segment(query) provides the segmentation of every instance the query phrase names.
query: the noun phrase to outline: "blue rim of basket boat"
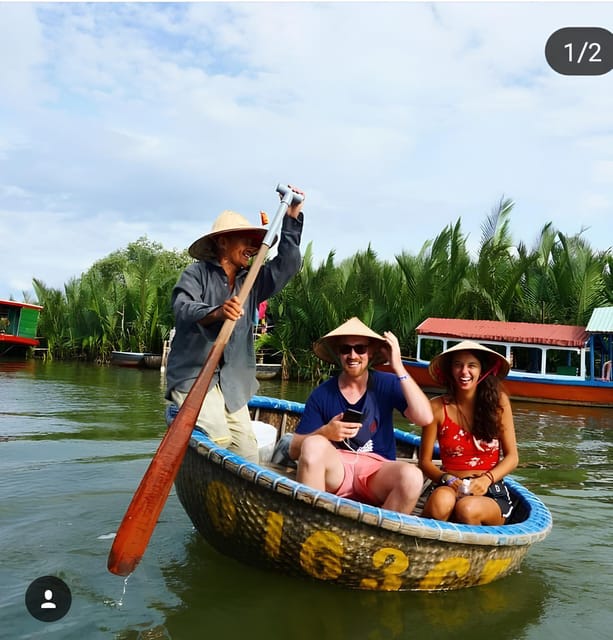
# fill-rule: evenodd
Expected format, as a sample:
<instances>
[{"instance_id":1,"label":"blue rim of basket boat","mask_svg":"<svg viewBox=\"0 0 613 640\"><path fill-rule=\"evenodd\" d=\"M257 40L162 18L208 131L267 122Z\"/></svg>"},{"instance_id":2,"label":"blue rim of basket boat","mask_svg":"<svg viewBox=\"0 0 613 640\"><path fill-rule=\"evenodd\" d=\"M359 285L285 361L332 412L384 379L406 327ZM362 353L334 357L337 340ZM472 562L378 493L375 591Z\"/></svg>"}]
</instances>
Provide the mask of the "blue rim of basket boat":
<instances>
[{"instance_id":1,"label":"blue rim of basket boat","mask_svg":"<svg viewBox=\"0 0 613 640\"><path fill-rule=\"evenodd\" d=\"M313 508L322 509L333 513L344 519L358 521L405 535L454 543L496 546L515 546L530 545L545 538L552 528L552 517L544 503L510 476L505 477L505 482L509 488L528 509L529 515L525 521L498 526L468 525L436 520L412 515L406 515L313 489L273 470L248 461L242 457L216 444L196 428L192 433L190 444L202 455L225 470L264 488L289 496L293 499L310 504ZM250 407L302 413L304 407L303 403L254 395L249 402ZM420 436L395 428L396 439L411 445L419 445Z\"/></svg>"}]
</instances>

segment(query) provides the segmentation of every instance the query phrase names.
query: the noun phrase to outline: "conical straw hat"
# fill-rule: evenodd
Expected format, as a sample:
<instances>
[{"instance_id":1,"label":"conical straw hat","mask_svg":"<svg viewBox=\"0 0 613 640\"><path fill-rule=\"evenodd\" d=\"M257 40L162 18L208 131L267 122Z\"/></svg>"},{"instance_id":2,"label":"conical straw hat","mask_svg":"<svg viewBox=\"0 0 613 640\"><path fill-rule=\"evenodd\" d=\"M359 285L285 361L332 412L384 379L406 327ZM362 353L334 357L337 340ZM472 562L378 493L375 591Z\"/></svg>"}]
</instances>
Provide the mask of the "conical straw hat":
<instances>
[{"instance_id":1,"label":"conical straw hat","mask_svg":"<svg viewBox=\"0 0 613 640\"><path fill-rule=\"evenodd\" d=\"M447 384L445 373L446 368L443 361L455 352L466 350L484 352L487 354L488 365L482 374L488 373L492 373L501 379L508 374L510 367L509 363L506 358L497 352L476 342L470 341L462 341L456 345L437 355L431 361L429 367L429 372L434 381L442 385Z\"/></svg>"},{"instance_id":2,"label":"conical straw hat","mask_svg":"<svg viewBox=\"0 0 613 640\"><path fill-rule=\"evenodd\" d=\"M215 243L215 239L224 234L240 233L242 235L248 235L254 239L257 245L261 244L267 232L266 228L252 226L248 220L239 213L229 210L224 210L217 218L214 222L211 231L192 243L188 250L189 254L193 257L200 260L208 259L216 257Z\"/></svg>"},{"instance_id":3,"label":"conical straw hat","mask_svg":"<svg viewBox=\"0 0 613 640\"><path fill-rule=\"evenodd\" d=\"M338 345L344 337L353 336L364 337L368 339L369 344L376 344L377 348L370 359L370 364L377 364L385 361L386 357L381 349L387 346L387 342L383 337L372 330L355 316L319 339L313 345L314 353L322 360L335 364L339 362L338 349Z\"/></svg>"}]
</instances>

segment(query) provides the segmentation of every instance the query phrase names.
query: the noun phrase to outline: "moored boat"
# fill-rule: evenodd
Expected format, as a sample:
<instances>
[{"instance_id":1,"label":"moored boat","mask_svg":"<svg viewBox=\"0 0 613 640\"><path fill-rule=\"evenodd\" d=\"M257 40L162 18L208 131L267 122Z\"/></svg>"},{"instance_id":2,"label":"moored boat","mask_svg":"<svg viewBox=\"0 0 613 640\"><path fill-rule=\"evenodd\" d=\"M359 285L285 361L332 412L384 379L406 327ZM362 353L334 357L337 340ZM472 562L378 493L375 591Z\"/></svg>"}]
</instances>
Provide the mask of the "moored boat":
<instances>
[{"instance_id":1,"label":"moored boat","mask_svg":"<svg viewBox=\"0 0 613 640\"><path fill-rule=\"evenodd\" d=\"M504 386L512 399L545 403L613 407L613 381L611 377L611 367L606 364L613 359L613 307L595 308L587 327L580 326L436 318L428 318L417 327L417 343L416 358L403 360L406 370L426 392L439 393L443 390L433 381L428 371L430 358L463 340L474 340L504 355L511 364L511 369L504 381ZM383 364L380 369L387 370Z\"/></svg>"},{"instance_id":2,"label":"moored boat","mask_svg":"<svg viewBox=\"0 0 613 640\"><path fill-rule=\"evenodd\" d=\"M111 351L111 364L126 367L140 367L145 365L145 357L152 354L141 352L117 351Z\"/></svg>"},{"instance_id":3,"label":"moored boat","mask_svg":"<svg viewBox=\"0 0 613 640\"><path fill-rule=\"evenodd\" d=\"M39 317L43 307L32 304L0 299L0 355L23 355L30 348L35 348L40 344L36 336Z\"/></svg>"},{"instance_id":4,"label":"moored boat","mask_svg":"<svg viewBox=\"0 0 613 640\"><path fill-rule=\"evenodd\" d=\"M138 367L150 369L160 369L163 361L163 355L144 352L112 351L111 354L111 364L126 367Z\"/></svg>"},{"instance_id":5,"label":"moored boat","mask_svg":"<svg viewBox=\"0 0 613 640\"><path fill-rule=\"evenodd\" d=\"M149 369L160 369L162 364L162 360L163 356L160 354L152 354L146 353L148 354L144 354L142 366Z\"/></svg>"},{"instance_id":6,"label":"moored boat","mask_svg":"<svg viewBox=\"0 0 613 640\"><path fill-rule=\"evenodd\" d=\"M279 363L269 363L258 362L256 365L256 378L260 380L267 380L276 378L281 375L281 371L282 365Z\"/></svg>"},{"instance_id":7,"label":"moored boat","mask_svg":"<svg viewBox=\"0 0 613 640\"><path fill-rule=\"evenodd\" d=\"M315 490L295 481L293 469L274 465L263 455L260 464L254 464L216 445L199 431L195 429L175 483L178 497L195 526L208 542L222 553L247 563L355 589L395 591L457 589L489 583L518 570L531 545L547 537L552 525L551 515L543 503L514 479L506 478L515 505L509 523L498 527L463 525L419 517L420 507L411 515L401 514ZM274 430L276 439L296 429L304 404L256 396L249 403L253 422ZM420 437L396 429L398 456L416 464Z\"/></svg>"}]
</instances>

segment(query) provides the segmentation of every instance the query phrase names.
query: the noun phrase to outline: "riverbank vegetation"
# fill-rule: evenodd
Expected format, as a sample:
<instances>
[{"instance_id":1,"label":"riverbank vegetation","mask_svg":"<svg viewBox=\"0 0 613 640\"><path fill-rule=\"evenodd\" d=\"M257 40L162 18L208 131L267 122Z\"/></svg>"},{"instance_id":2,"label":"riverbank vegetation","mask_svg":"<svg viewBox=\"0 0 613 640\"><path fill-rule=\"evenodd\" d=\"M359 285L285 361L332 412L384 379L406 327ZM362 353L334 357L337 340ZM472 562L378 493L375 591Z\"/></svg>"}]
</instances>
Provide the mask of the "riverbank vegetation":
<instances>
[{"instance_id":1,"label":"riverbank vegetation","mask_svg":"<svg viewBox=\"0 0 613 640\"><path fill-rule=\"evenodd\" d=\"M108 361L112 350L161 353L162 345L173 325L170 296L179 274L191 260L186 251L181 252L164 250L160 244L142 238L96 262L87 272L65 284L63 291L47 287L40 279L33 279L33 286L36 297L44 307L40 317L38 333L46 338L50 357L62 359L80 358L102 362Z\"/></svg>"},{"instance_id":2,"label":"riverbank vegetation","mask_svg":"<svg viewBox=\"0 0 613 640\"><path fill-rule=\"evenodd\" d=\"M312 245L306 246L302 269L278 295L269 300L268 315L272 330L259 336L256 346L280 357L286 377L317 380L327 375L329 369L311 353L312 342L351 316L357 316L376 331L392 330L398 336L404 356L414 353L416 326L428 316L586 325L594 307L613 305L613 250L594 251L580 234L567 236L547 223L532 247L513 243L509 230L513 202L503 198L481 225L481 238L474 256L468 250L468 238L461 230L461 219L443 229L436 238L425 243L416 256L404 252L391 261L381 261L370 245L337 264L333 250L321 264L314 264ZM169 251L143 237L94 264L85 274L68 282L62 291L47 287L39 278L32 281L38 303L44 306L38 332L47 339L51 358L80 358L102 362L108 361L111 350L159 352L174 323L170 306L171 291L181 271L192 260L186 252Z\"/></svg>"}]
</instances>

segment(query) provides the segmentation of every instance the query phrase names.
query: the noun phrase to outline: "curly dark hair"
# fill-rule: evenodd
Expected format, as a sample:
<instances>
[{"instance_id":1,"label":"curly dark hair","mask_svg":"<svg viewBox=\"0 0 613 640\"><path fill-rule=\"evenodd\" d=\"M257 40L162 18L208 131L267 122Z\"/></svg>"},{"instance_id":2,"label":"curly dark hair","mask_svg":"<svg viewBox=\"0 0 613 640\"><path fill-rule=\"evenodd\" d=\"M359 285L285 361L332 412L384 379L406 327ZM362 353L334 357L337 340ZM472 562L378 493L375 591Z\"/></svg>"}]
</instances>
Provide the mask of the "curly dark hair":
<instances>
[{"instance_id":1,"label":"curly dark hair","mask_svg":"<svg viewBox=\"0 0 613 640\"><path fill-rule=\"evenodd\" d=\"M476 398L473 419L472 433L478 439L490 442L499 435L502 410L500 403L500 393L502 389L502 383L496 375L489 374L477 385ZM447 382L449 396L456 400L456 386L451 371L451 358L446 357L441 364L441 369ZM482 374L488 371L493 363L488 355L481 351L468 350L480 361Z\"/></svg>"}]
</instances>

